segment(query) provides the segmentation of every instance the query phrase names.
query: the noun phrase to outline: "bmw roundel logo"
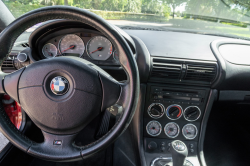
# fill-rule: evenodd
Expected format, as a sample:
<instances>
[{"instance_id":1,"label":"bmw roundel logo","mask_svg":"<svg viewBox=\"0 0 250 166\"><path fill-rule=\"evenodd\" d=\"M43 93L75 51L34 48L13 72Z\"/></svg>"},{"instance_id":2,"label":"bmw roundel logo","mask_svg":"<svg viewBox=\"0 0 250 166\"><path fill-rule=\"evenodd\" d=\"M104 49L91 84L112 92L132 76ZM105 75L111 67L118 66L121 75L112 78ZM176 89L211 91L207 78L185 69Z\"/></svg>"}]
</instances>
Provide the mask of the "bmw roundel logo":
<instances>
[{"instance_id":1,"label":"bmw roundel logo","mask_svg":"<svg viewBox=\"0 0 250 166\"><path fill-rule=\"evenodd\" d=\"M53 93L57 95L62 95L66 93L68 91L69 87L69 83L67 79L61 76L56 76L58 77L53 78L50 84L50 88Z\"/></svg>"}]
</instances>

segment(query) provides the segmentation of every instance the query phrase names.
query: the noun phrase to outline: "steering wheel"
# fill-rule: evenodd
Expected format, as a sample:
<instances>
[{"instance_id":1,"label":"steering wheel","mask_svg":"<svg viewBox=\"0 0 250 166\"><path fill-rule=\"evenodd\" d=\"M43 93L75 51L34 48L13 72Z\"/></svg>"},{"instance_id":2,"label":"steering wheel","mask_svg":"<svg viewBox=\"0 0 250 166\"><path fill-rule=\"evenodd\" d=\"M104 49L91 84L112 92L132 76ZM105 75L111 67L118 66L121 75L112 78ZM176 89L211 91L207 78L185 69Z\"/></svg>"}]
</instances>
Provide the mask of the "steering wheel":
<instances>
[{"instance_id":1,"label":"steering wheel","mask_svg":"<svg viewBox=\"0 0 250 166\"><path fill-rule=\"evenodd\" d=\"M20 17L10 24L0 35L0 56L1 61L7 58L17 37L30 27L38 23L55 19L63 19L77 21L91 26L101 32L112 42L119 54L119 60L127 75L127 81L123 82L119 82L97 66L81 58L65 57L60 57L38 61L20 69L10 74L1 73L0 89L0 93L7 93L15 100L20 103L23 109L30 118L42 131L44 138L44 142L40 143L34 142L18 131L10 121L5 112L2 105L0 105L0 127L3 134L17 147L27 153L46 160L59 161L71 161L80 160L106 148L119 137L129 124L134 114L137 104L139 93L139 75L136 62L131 50L124 38L115 28L100 17L88 11L73 7L59 6L42 8L32 11ZM74 139L80 131L102 112L114 104L119 104L122 108L122 114L112 129L97 141L81 147L74 144ZM28 53L32 54L32 47Z\"/></svg>"}]
</instances>

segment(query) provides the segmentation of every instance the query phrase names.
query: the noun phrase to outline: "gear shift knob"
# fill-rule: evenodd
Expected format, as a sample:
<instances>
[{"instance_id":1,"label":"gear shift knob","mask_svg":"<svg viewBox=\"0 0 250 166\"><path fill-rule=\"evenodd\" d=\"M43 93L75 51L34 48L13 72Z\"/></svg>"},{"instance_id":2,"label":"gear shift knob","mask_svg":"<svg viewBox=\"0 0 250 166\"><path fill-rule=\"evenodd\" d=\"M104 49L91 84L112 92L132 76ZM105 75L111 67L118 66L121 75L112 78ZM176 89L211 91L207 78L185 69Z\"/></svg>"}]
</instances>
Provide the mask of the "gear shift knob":
<instances>
[{"instance_id":1,"label":"gear shift knob","mask_svg":"<svg viewBox=\"0 0 250 166\"><path fill-rule=\"evenodd\" d=\"M170 149L170 151L172 155L173 166L183 166L183 165L188 154L188 150L184 142L178 140L174 140L176 141L171 142Z\"/></svg>"}]
</instances>

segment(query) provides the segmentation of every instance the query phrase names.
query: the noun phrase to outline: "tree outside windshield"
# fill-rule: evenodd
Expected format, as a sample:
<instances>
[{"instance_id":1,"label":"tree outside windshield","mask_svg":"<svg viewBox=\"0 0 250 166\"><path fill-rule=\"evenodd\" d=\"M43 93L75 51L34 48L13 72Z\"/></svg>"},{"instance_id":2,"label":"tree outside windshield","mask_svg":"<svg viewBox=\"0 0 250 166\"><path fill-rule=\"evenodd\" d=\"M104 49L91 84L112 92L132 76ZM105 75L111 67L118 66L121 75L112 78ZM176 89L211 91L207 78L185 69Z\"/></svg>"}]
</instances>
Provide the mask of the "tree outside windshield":
<instances>
[{"instance_id":1,"label":"tree outside windshield","mask_svg":"<svg viewBox=\"0 0 250 166\"><path fill-rule=\"evenodd\" d=\"M250 39L250 0L3 0L3 1L16 18L27 12L40 7L59 5L64 5L73 6L86 9L100 16L118 26L124 29L132 29L134 28L156 30L183 30L198 33L220 35L230 36L238 38Z\"/></svg>"}]
</instances>

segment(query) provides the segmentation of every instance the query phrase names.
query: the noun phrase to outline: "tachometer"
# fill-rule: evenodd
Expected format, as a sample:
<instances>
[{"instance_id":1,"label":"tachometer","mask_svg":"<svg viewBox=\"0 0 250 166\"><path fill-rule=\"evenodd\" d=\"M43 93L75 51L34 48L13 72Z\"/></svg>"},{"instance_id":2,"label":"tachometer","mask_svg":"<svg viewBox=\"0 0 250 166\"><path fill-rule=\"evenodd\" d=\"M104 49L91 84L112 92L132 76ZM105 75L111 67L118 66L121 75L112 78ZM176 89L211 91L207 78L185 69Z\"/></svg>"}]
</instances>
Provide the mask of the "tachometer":
<instances>
[{"instance_id":1,"label":"tachometer","mask_svg":"<svg viewBox=\"0 0 250 166\"><path fill-rule=\"evenodd\" d=\"M50 43L48 43L44 45L42 49L42 51L43 55L47 58L52 58L56 56L57 54L57 49L55 45Z\"/></svg>"},{"instance_id":2,"label":"tachometer","mask_svg":"<svg viewBox=\"0 0 250 166\"><path fill-rule=\"evenodd\" d=\"M59 45L60 51L62 56L74 56L81 57L83 54L85 50L85 46L83 40L78 36L74 34L70 34L65 36L60 40Z\"/></svg>"},{"instance_id":3,"label":"tachometer","mask_svg":"<svg viewBox=\"0 0 250 166\"><path fill-rule=\"evenodd\" d=\"M96 36L92 38L91 38L89 42L87 44L87 52L90 58L94 59L95 60L102 60L102 61L106 60L111 56L112 52L112 45L110 41L105 37L101 36Z\"/></svg>"}]
</instances>

